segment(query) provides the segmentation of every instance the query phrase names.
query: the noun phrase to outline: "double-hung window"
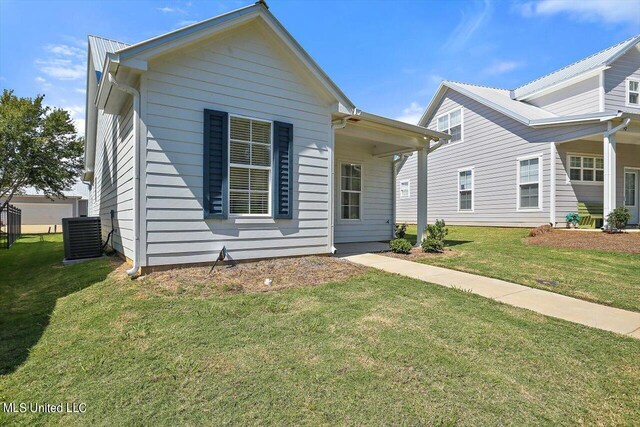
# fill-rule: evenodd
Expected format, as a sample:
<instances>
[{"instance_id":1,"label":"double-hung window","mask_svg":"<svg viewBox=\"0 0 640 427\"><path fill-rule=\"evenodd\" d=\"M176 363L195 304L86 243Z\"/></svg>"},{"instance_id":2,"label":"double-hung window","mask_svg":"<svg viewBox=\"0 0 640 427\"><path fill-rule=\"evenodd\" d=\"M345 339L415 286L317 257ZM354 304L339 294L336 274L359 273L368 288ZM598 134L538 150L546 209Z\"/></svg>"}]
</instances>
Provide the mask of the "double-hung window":
<instances>
[{"instance_id":1,"label":"double-hung window","mask_svg":"<svg viewBox=\"0 0 640 427\"><path fill-rule=\"evenodd\" d=\"M627 105L631 106L640 107L640 81L636 80L627 80Z\"/></svg>"},{"instance_id":2,"label":"double-hung window","mask_svg":"<svg viewBox=\"0 0 640 427\"><path fill-rule=\"evenodd\" d=\"M463 118L462 107L442 115L437 117L437 130L451 135L450 143L462 141L463 135Z\"/></svg>"},{"instance_id":3,"label":"double-hung window","mask_svg":"<svg viewBox=\"0 0 640 427\"><path fill-rule=\"evenodd\" d=\"M473 173L473 169L467 169L459 170L458 175L458 211L473 211L473 182L474 178Z\"/></svg>"},{"instance_id":4,"label":"double-hung window","mask_svg":"<svg viewBox=\"0 0 640 427\"><path fill-rule=\"evenodd\" d=\"M350 220L357 220L361 219L362 185L362 167L358 164L343 163L341 166L341 219Z\"/></svg>"},{"instance_id":5,"label":"double-hung window","mask_svg":"<svg viewBox=\"0 0 640 427\"><path fill-rule=\"evenodd\" d=\"M538 156L524 159L518 159L518 209L541 209L541 196L542 156Z\"/></svg>"},{"instance_id":6,"label":"double-hung window","mask_svg":"<svg viewBox=\"0 0 640 427\"><path fill-rule=\"evenodd\" d=\"M604 182L604 163L602 157L570 155L569 158L569 178L571 181L592 182Z\"/></svg>"},{"instance_id":7,"label":"double-hung window","mask_svg":"<svg viewBox=\"0 0 640 427\"><path fill-rule=\"evenodd\" d=\"M271 142L272 128L272 122L234 116L230 116L229 127L229 214L234 215L270 215L271 173L272 146Z\"/></svg>"},{"instance_id":8,"label":"double-hung window","mask_svg":"<svg viewBox=\"0 0 640 427\"><path fill-rule=\"evenodd\" d=\"M400 181L400 198L409 198L410 196L410 180L404 180Z\"/></svg>"}]
</instances>

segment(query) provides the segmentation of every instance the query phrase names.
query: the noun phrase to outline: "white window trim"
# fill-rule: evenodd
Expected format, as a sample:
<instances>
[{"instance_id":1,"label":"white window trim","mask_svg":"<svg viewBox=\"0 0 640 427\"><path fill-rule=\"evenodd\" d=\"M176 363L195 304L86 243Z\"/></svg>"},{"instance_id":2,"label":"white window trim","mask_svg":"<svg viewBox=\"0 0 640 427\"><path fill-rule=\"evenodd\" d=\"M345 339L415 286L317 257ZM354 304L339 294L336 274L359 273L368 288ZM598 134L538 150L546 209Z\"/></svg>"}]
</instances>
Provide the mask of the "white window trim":
<instances>
[{"instance_id":1,"label":"white window trim","mask_svg":"<svg viewBox=\"0 0 640 427\"><path fill-rule=\"evenodd\" d=\"M516 210L519 212L532 212L543 211L543 153L539 153L534 155L518 157L516 160L516 187L517 201L516 199L517 206ZM528 207L524 208L520 206L520 162L526 160L536 159L537 158L539 162L538 181L538 198L539 206L536 208L532 208Z\"/></svg>"},{"instance_id":2,"label":"white window trim","mask_svg":"<svg viewBox=\"0 0 640 427\"><path fill-rule=\"evenodd\" d=\"M364 175L364 169L362 163L347 161L340 161L339 176L338 181L339 195L338 200L339 222L362 222L364 209L363 211ZM342 190L342 165L350 165L359 166L361 171L361 186L360 191L348 190ZM348 192L359 193L360 195L359 218L357 219L342 218L342 199L341 195L343 191Z\"/></svg>"},{"instance_id":3,"label":"white window trim","mask_svg":"<svg viewBox=\"0 0 640 427\"><path fill-rule=\"evenodd\" d=\"M404 180L401 180L399 183L400 187L399 191L401 200L402 199L407 199L411 197L411 181L408 179ZM405 196L402 195L402 186L403 184L407 184L407 195Z\"/></svg>"},{"instance_id":4,"label":"white window trim","mask_svg":"<svg viewBox=\"0 0 640 427\"><path fill-rule=\"evenodd\" d=\"M272 208L273 200L272 201L273 193L273 128L274 122L269 120L235 114L228 114L228 122L227 127L228 131L227 150L227 195L228 217L231 218L272 218L273 216ZM231 153L230 147L231 139L231 118L233 117L269 123L271 127L271 131L269 135L270 139L269 150L269 157L271 161L271 166L254 166L238 164L234 164L232 165L230 157ZM230 199L231 195L230 180L230 171L231 167L255 169L269 170L268 213L264 214L254 214L250 213L244 214L237 214L231 213ZM247 141L238 141L242 143Z\"/></svg>"},{"instance_id":5,"label":"white window trim","mask_svg":"<svg viewBox=\"0 0 640 427\"><path fill-rule=\"evenodd\" d=\"M631 107L634 108L640 108L640 79L636 79L628 78L625 81L625 106ZM633 104L629 102L629 95L631 92L629 88L629 83L631 82L637 82L639 86L639 91L637 92L633 91L633 93L638 93L639 97L638 95L639 100L638 104Z\"/></svg>"},{"instance_id":6,"label":"white window trim","mask_svg":"<svg viewBox=\"0 0 640 427\"><path fill-rule=\"evenodd\" d=\"M435 130L446 133L446 131L440 131L438 128L438 124L439 118L444 116L449 115L454 112L460 110L461 114L460 120L461 132L461 138L459 141L451 142L447 142L444 147L456 145L460 143L464 142L464 109L461 105L439 115L435 119ZM450 122L450 116L449 118L449 124ZM449 127L447 130L451 128Z\"/></svg>"},{"instance_id":7,"label":"white window trim","mask_svg":"<svg viewBox=\"0 0 640 427\"><path fill-rule=\"evenodd\" d=\"M475 209L475 166L469 167L461 168L457 170L457 193L456 191L457 199L457 212L462 213L473 213ZM460 192L463 190L460 190L460 172L471 171L471 208L469 211L468 209L462 210L460 207Z\"/></svg>"},{"instance_id":8,"label":"white window trim","mask_svg":"<svg viewBox=\"0 0 640 427\"><path fill-rule=\"evenodd\" d=\"M640 177L640 168L628 167L624 167L623 174L622 191L623 189L623 198L622 202L625 207L637 208L640 201L637 194L636 195L635 205L627 205L626 202L626 197L625 199L626 193L625 194L626 188L625 186L626 182L626 173L635 173L639 175Z\"/></svg>"},{"instance_id":9,"label":"white window trim","mask_svg":"<svg viewBox=\"0 0 640 427\"><path fill-rule=\"evenodd\" d=\"M571 157L585 157L594 158L594 163L596 158L604 159L602 155L590 153L582 153L572 152L566 154L566 183L569 184L583 185L600 186L604 186L604 181L595 181L595 174L594 177L594 181L573 180L570 177L570 171L571 167L570 160ZM582 166L580 169L583 170Z\"/></svg>"}]
</instances>

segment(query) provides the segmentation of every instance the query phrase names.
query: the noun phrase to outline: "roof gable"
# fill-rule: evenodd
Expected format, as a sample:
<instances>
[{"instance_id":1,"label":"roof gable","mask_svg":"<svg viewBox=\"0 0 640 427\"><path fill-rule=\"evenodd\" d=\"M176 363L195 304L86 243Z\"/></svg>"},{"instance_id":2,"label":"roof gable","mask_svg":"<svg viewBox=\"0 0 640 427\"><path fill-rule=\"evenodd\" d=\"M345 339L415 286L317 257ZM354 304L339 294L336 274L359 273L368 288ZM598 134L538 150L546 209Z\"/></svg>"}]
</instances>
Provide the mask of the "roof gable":
<instances>
[{"instance_id":1,"label":"roof gable","mask_svg":"<svg viewBox=\"0 0 640 427\"><path fill-rule=\"evenodd\" d=\"M512 92L512 99L521 100L543 90L548 89L565 81L570 80L608 66L640 42L640 34L587 57L516 88Z\"/></svg>"},{"instance_id":2,"label":"roof gable","mask_svg":"<svg viewBox=\"0 0 640 427\"><path fill-rule=\"evenodd\" d=\"M107 54L112 53L130 46L129 44L122 42L97 36L89 35L88 38L90 60L96 73L97 80L99 83L102 72L103 65L107 56Z\"/></svg>"},{"instance_id":3,"label":"roof gable","mask_svg":"<svg viewBox=\"0 0 640 427\"><path fill-rule=\"evenodd\" d=\"M280 40L288 48L311 75L335 98L339 105L351 111L356 107L341 90L282 25L268 9L265 3L260 1L252 5L230 12L215 17L132 45L128 45L115 51L114 61L122 65L141 70L146 70L148 60L162 54L196 42L205 38L253 20L261 20Z\"/></svg>"}]
</instances>

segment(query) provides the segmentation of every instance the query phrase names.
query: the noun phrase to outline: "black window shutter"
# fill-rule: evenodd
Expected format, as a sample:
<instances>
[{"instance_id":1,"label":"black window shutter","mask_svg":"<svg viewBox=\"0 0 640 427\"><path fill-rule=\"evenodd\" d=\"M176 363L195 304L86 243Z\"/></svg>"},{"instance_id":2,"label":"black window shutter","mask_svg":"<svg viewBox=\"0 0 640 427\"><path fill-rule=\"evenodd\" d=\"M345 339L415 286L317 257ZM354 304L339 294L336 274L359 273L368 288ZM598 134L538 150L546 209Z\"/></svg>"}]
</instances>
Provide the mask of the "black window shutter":
<instances>
[{"instance_id":1,"label":"black window shutter","mask_svg":"<svg viewBox=\"0 0 640 427\"><path fill-rule=\"evenodd\" d=\"M293 215L293 125L288 123L274 122L273 133L273 178L274 183L273 208L274 218L279 219L291 219Z\"/></svg>"},{"instance_id":2,"label":"black window shutter","mask_svg":"<svg viewBox=\"0 0 640 427\"><path fill-rule=\"evenodd\" d=\"M227 157L228 143L228 113L224 112L204 109L204 153L203 163L204 169L203 173L204 181L203 185L204 201L204 214L205 218L219 218L224 219L228 217L227 195L228 155Z\"/></svg>"}]
</instances>

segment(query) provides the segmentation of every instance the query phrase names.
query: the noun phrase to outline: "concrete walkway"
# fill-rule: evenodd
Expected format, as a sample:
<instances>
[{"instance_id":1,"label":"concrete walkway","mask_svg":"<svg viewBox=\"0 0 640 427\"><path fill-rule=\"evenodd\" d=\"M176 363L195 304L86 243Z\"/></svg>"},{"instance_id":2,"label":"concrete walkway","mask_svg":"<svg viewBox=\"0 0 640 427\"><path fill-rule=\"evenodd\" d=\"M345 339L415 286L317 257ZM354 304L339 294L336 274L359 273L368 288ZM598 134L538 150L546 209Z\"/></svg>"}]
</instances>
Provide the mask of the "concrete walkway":
<instances>
[{"instance_id":1,"label":"concrete walkway","mask_svg":"<svg viewBox=\"0 0 640 427\"><path fill-rule=\"evenodd\" d=\"M360 254L342 257L347 260L358 264L448 287L461 289L514 306L531 310L539 313L592 327L630 336L640 340L640 313L619 309L585 301L550 292L487 277L476 275L375 254Z\"/></svg>"}]
</instances>

